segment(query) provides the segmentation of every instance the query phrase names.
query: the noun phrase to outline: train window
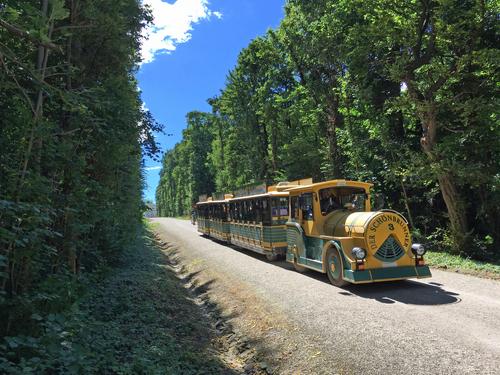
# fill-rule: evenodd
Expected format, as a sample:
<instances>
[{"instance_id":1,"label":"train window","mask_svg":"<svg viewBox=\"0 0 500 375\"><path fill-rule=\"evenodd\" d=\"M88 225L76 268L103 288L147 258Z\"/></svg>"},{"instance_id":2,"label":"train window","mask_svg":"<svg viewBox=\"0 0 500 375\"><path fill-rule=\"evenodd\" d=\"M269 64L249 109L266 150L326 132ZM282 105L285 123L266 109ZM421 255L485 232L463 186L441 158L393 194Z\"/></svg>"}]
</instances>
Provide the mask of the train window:
<instances>
[{"instance_id":1,"label":"train window","mask_svg":"<svg viewBox=\"0 0 500 375\"><path fill-rule=\"evenodd\" d=\"M241 217L240 218L242 222L245 220L246 220L246 212L245 203L244 201L240 201L240 213Z\"/></svg>"},{"instance_id":2,"label":"train window","mask_svg":"<svg viewBox=\"0 0 500 375\"><path fill-rule=\"evenodd\" d=\"M253 222L255 219L255 212L254 201L252 200L248 200L249 219L250 222Z\"/></svg>"},{"instance_id":3,"label":"train window","mask_svg":"<svg viewBox=\"0 0 500 375\"><path fill-rule=\"evenodd\" d=\"M336 187L324 189L319 191L320 201L320 206L322 215L326 215L331 212L337 209L343 209L345 208L356 211L365 211L367 196L363 188L343 187L342 188Z\"/></svg>"},{"instance_id":4,"label":"train window","mask_svg":"<svg viewBox=\"0 0 500 375\"><path fill-rule=\"evenodd\" d=\"M244 201L239 201L238 204L239 210L239 214L240 220L242 223L245 217L244 202Z\"/></svg>"},{"instance_id":5,"label":"train window","mask_svg":"<svg viewBox=\"0 0 500 375\"><path fill-rule=\"evenodd\" d=\"M312 220L314 219L313 214L313 198L312 193L301 194L300 205L300 207L302 211L302 216L304 220Z\"/></svg>"},{"instance_id":6,"label":"train window","mask_svg":"<svg viewBox=\"0 0 500 375\"><path fill-rule=\"evenodd\" d=\"M262 223L265 225L270 225L271 223L271 218L270 201L268 197L262 199Z\"/></svg>"},{"instance_id":7,"label":"train window","mask_svg":"<svg viewBox=\"0 0 500 375\"><path fill-rule=\"evenodd\" d=\"M260 199L256 199L255 202L255 215L256 213L255 220L257 224L263 223L262 222L262 200Z\"/></svg>"},{"instance_id":8,"label":"train window","mask_svg":"<svg viewBox=\"0 0 500 375\"><path fill-rule=\"evenodd\" d=\"M257 200L253 199L255 200L250 201L252 202L252 220L253 222L257 222Z\"/></svg>"},{"instance_id":9,"label":"train window","mask_svg":"<svg viewBox=\"0 0 500 375\"><path fill-rule=\"evenodd\" d=\"M253 202L252 200L248 200L247 202L248 220L250 222L254 221L254 215Z\"/></svg>"},{"instance_id":10,"label":"train window","mask_svg":"<svg viewBox=\"0 0 500 375\"><path fill-rule=\"evenodd\" d=\"M248 220L248 212L247 201L243 201L242 204L242 212L243 220L246 221Z\"/></svg>"},{"instance_id":11,"label":"train window","mask_svg":"<svg viewBox=\"0 0 500 375\"><path fill-rule=\"evenodd\" d=\"M250 221L250 213L251 215L249 204L250 206L250 202L248 201L244 201L244 206L245 218L244 216L245 221Z\"/></svg>"},{"instance_id":12,"label":"train window","mask_svg":"<svg viewBox=\"0 0 500 375\"><path fill-rule=\"evenodd\" d=\"M254 200L250 200L248 201L249 209L249 221L254 222L255 220L255 202Z\"/></svg>"},{"instance_id":13,"label":"train window","mask_svg":"<svg viewBox=\"0 0 500 375\"><path fill-rule=\"evenodd\" d=\"M288 199L285 197L274 197L276 198L272 198L272 216L273 224L285 224L288 218Z\"/></svg>"},{"instance_id":14,"label":"train window","mask_svg":"<svg viewBox=\"0 0 500 375\"><path fill-rule=\"evenodd\" d=\"M291 219L294 221L298 219L298 196L292 196L290 200L290 209Z\"/></svg>"}]
</instances>

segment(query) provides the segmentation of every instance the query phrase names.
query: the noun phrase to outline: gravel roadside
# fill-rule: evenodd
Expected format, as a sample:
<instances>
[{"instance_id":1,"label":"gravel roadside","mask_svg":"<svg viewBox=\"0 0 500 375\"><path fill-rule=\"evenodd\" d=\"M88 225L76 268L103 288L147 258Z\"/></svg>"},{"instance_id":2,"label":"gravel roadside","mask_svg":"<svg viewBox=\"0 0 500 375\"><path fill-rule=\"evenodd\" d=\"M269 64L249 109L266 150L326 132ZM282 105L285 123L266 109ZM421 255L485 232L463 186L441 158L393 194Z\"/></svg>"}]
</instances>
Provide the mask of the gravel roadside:
<instances>
[{"instance_id":1,"label":"gravel roadside","mask_svg":"<svg viewBox=\"0 0 500 375\"><path fill-rule=\"evenodd\" d=\"M268 373L327 374L344 373L377 374L395 373L430 374L472 373L497 374L500 367L500 282L434 270L433 278L422 281L409 281L347 287L342 289L331 286L324 275L312 272L298 274L285 262L270 263L260 256L248 251L229 247L198 235L195 227L186 221L166 218L153 219L157 224L157 231L164 240L175 245L175 255L197 282L204 285L208 298L216 304L236 331L248 338L249 348L256 348L255 364Z\"/></svg>"}]
</instances>

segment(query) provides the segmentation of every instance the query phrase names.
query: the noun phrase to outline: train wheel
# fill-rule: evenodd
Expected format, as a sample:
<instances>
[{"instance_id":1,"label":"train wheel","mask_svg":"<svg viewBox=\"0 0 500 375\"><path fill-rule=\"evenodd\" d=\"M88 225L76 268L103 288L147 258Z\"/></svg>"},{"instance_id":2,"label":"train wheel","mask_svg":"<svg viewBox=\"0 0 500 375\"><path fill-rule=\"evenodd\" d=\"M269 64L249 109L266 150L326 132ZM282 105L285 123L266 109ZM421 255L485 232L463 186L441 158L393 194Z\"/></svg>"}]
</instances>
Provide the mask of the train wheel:
<instances>
[{"instance_id":1,"label":"train wheel","mask_svg":"<svg viewBox=\"0 0 500 375\"><path fill-rule=\"evenodd\" d=\"M295 257L294 260L293 265L295 270L300 273L304 273L308 270L307 268L302 266L297 263L297 259Z\"/></svg>"},{"instance_id":2,"label":"train wheel","mask_svg":"<svg viewBox=\"0 0 500 375\"><path fill-rule=\"evenodd\" d=\"M343 273L343 268L342 259L339 252L336 248L331 248L327 251L326 258L326 267L327 275L331 283L337 287L341 287L347 285L348 283L342 279Z\"/></svg>"},{"instance_id":3,"label":"train wheel","mask_svg":"<svg viewBox=\"0 0 500 375\"><path fill-rule=\"evenodd\" d=\"M274 252L266 252L266 259L269 261L273 262L277 260L278 260L278 255L273 253Z\"/></svg>"}]
</instances>

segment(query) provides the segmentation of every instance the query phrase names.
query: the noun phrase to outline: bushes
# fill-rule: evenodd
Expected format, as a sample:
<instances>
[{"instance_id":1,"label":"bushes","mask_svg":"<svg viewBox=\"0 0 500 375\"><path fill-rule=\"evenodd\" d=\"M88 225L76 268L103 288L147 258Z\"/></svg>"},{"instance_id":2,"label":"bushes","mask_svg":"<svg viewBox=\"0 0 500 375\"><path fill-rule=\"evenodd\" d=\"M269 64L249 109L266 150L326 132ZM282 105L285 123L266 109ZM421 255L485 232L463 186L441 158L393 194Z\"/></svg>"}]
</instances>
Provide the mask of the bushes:
<instances>
[{"instance_id":1,"label":"bushes","mask_svg":"<svg viewBox=\"0 0 500 375\"><path fill-rule=\"evenodd\" d=\"M106 268L108 264L115 262L123 248L136 235L141 223L143 178L142 163L143 152L151 156L159 151L151 132L162 130L150 114L143 109L134 75L138 63L142 29L152 18L136 0L103 1L30 0L21 2L8 0L2 3L0 17L4 23L16 28L0 26L0 336L6 338L1 344L4 351L23 347L15 356L17 361L22 361L47 343L42 340L51 335L65 336L58 328L62 314L78 299L90 275ZM32 358L22 366L30 366L37 358Z\"/></svg>"}]
</instances>

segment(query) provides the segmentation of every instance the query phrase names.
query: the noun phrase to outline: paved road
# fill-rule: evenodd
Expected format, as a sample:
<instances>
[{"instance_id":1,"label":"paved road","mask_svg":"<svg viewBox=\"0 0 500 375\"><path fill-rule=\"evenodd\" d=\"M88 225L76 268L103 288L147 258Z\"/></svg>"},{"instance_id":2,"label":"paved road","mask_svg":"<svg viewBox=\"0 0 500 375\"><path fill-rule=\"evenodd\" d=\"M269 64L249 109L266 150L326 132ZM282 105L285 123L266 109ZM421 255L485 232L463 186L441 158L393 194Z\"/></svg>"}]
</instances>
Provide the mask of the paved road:
<instances>
[{"instance_id":1,"label":"paved road","mask_svg":"<svg viewBox=\"0 0 500 375\"><path fill-rule=\"evenodd\" d=\"M500 282L437 270L433 270L433 277L424 281L409 281L353 286L342 289L329 284L325 275L313 272L299 274L286 262L267 262L263 257L246 250L238 251L198 235L196 228L187 221L164 218L154 219L165 236L178 244L181 253L191 259L200 258L211 268L229 274L241 281L241 285L257 294L263 302L280 310L306 333L317 339L317 343L328 353L327 360L355 373L397 374L460 374L465 373L500 374Z\"/></svg>"}]
</instances>

